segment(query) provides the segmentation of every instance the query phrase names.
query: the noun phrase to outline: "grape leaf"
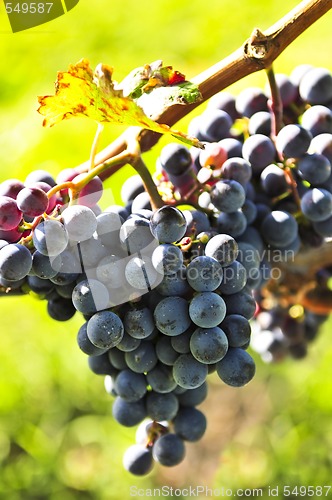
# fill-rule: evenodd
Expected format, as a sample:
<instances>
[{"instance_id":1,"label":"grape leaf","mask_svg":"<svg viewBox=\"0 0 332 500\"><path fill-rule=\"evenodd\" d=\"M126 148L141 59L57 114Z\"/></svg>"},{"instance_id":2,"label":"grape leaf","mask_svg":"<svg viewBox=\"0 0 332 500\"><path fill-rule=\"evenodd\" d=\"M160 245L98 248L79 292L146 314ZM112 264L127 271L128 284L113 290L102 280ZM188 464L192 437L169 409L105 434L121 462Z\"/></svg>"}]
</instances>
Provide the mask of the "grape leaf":
<instances>
[{"instance_id":1,"label":"grape leaf","mask_svg":"<svg viewBox=\"0 0 332 500\"><path fill-rule=\"evenodd\" d=\"M86 116L100 123L109 123L124 124L130 126L137 126L163 134L171 134L178 139L188 144L198 147L204 147L197 139L190 137L179 131L172 129L167 125L158 123L149 118L132 97L124 95L123 88L117 87L112 78L113 69L107 65L99 64L94 72L85 58L77 63L69 66L68 72L59 72L55 86L55 95L38 97L39 105L38 112L44 116L43 126L52 126L64 120L77 116ZM170 69L166 71L162 67L165 78L181 79L180 74ZM148 80L148 89L157 87L158 83L154 84ZM174 95L181 93L174 85ZM180 102L182 98L173 97L174 102ZM196 91L198 100L200 93ZM183 91L188 93L187 88Z\"/></svg>"}]
</instances>

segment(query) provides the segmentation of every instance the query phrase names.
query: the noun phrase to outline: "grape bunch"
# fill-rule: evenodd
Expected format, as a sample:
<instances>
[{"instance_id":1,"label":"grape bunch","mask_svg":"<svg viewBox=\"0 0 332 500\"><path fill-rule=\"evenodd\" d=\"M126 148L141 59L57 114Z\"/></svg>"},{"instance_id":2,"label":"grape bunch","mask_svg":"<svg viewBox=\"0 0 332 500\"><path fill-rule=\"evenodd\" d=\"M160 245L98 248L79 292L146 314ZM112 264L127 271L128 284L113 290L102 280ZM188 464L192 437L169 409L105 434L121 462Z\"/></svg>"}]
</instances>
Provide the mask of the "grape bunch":
<instances>
[{"instance_id":1,"label":"grape bunch","mask_svg":"<svg viewBox=\"0 0 332 500\"><path fill-rule=\"evenodd\" d=\"M206 426L205 415L195 407L207 396L206 378L214 370L226 384L237 387L243 386L251 380L255 371L254 361L246 351L250 340L250 319L255 311L255 301L246 287L247 277L246 269L237 259L240 250L235 239L229 235L212 231L207 215L200 213L202 230L192 239L198 228L190 218L195 213L166 205L155 211L145 207L132 208L139 195L134 198L130 213L126 207L111 206L100 214L95 205L96 196L93 185L88 184L75 205L64 204L66 194L62 192L49 212L47 204L36 210L30 224L27 220L36 205L34 196L23 208L20 200L25 190L39 194L38 187L27 179L14 199L3 193L3 219L11 217L15 205L18 216L3 232L8 234L0 253L0 267L2 286L11 289L29 290L46 299L48 313L55 320L66 321L79 311L85 319L77 335L78 347L87 355L90 368L94 373L105 376L106 391L114 395L113 416L121 425L132 427L147 419L145 440L126 451L123 464L134 474L147 474L155 460L166 466L177 465L185 456L185 441L196 441L203 436ZM36 182L45 182L47 173L39 171ZM4 189L17 181L11 180L0 187ZM48 190L56 183L49 179ZM16 236L11 240L12 230Z\"/></svg>"},{"instance_id":2,"label":"grape bunch","mask_svg":"<svg viewBox=\"0 0 332 500\"><path fill-rule=\"evenodd\" d=\"M325 246L332 236L332 76L328 70L304 65L296 68L290 76L276 74L277 89L247 88L236 97L226 92L213 96L204 112L193 119L188 132L205 144L204 150L190 149L180 143L170 143L160 151L153 179L160 195L159 208L154 209L153 196L138 174L124 182L121 191L123 205L112 205L103 210L97 205L103 193L103 183L98 176L85 182L86 174L76 169L64 169L55 180L48 172L38 170L28 175L24 182L12 178L0 184L0 291L8 293L33 293L46 300L48 313L54 320L67 321L78 311L84 319L77 336L78 346L87 357L91 372L104 377L106 390L114 399L112 409L115 420L125 427L138 426L135 443L125 453L123 462L126 469L136 475L144 475L151 470L155 461L165 466L176 466L185 457L185 443L197 441L205 434L206 418L197 407L207 397L207 376L213 373L229 386L242 388L255 375L255 362L247 350L251 343L251 322L253 326L252 347L267 360L281 360L288 354L302 358L328 314L311 310L317 296L323 297L330 293L331 262L322 260L309 279L301 267L297 274L297 258ZM280 97L283 109L283 122L279 123L274 111L276 95ZM298 293L305 281L311 282L308 294Z\"/></svg>"}]
</instances>

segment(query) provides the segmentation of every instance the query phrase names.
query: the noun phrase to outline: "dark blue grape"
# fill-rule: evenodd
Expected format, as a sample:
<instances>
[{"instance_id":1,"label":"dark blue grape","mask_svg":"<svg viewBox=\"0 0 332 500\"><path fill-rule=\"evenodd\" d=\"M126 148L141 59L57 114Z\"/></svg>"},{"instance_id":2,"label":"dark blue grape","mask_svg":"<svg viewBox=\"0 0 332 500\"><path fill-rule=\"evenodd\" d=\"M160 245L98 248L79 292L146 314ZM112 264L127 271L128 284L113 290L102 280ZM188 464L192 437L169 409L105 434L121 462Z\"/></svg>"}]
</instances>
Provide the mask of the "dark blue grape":
<instances>
[{"instance_id":1,"label":"dark blue grape","mask_svg":"<svg viewBox=\"0 0 332 500\"><path fill-rule=\"evenodd\" d=\"M222 329L216 326L212 328L197 328L192 335L190 341L190 349L193 356L199 361L204 364L213 364L221 360L225 355L228 349L228 341L226 335Z\"/></svg>"},{"instance_id":2,"label":"dark blue grape","mask_svg":"<svg viewBox=\"0 0 332 500\"><path fill-rule=\"evenodd\" d=\"M270 112L266 111L260 111L251 116L249 121L248 128L250 135L261 134L265 135L269 137L271 135L272 125L272 116Z\"/></svg>"},{"instance_id":3,"label":"dark blue grape","mask_svg":"<svg viewBox=\"0 0 332 500\"><path fill-rule=\"evenodd\" d=\"M231 294L236 293L242 290L246 284L247 280L247 272L244 266L236 260L228 266L224 267L223 279L218 289L219 293L228 295Z\"/></svg>"},{"instance_id":4,"label":"dark blue grape","mask_svg":"<svg viewBox=\"0 0 332 500\"><path fill-rule=\"evenodd\" d=\"M95 313L89 320L87 327L87 334L90 341L99 348L111 348L117 345L122 339L124 332L123 324L120 318L114 313L110 311L103 311Z\"/></svg>"},{"instance_id":5,"label":"dark blue grape","mask_svg":"<svg viewBox=\"0 0 332 500\"><path fill-rule=\"evenodd\" d=\"M168 393L174 390L177 385L173 377L172 373L172 369L171 367L161 363L158 363L152 370L148 372L146 377L148 383L152 389L154 391L158 393Z\"/></svg>"},{"instance_id":6,"label":"dark blue grape","mask_svg":"<svg viewBox=\"0 0 332 500\"><path fill-rule=\"evenodd\" d=\"M40 223L35 229L33 233L33 242L35 247L38 251L44 255L51 256L56 256L63 252L67 246L68 242L68 235L66 230L63 224L56 220L49 219Z\"/></svg>"},{"instance_id":7,"label":"dark blue grape","mask_svg":"<svg viewBox=\"0 0 332 500\"><path fill-rule=\"evenodd\" d=\"M173 421L174 428L174 432L185 441L194 442L200 440L203 436L206 430L207 425L206 418L203 413L199 410L190 406L185 408L181 408L176 416Z\"/></svg>"},{"instance_id":8,"label":"dark blue grape","mask_svg":"<svg viewBox=\"0 0 332 500\"><path fill-rule=\"evenodd\" d=\"M136 444L129 447L126 451L123 458L123 465L125 469L132 474L138 476L142 476L148 474L152 470L153 466L153 460L152 453L151 449L147 448L141 444Z\"/></svg>"},{"instance_id":9,"label":"dark blue grape","mask_svg":"<svg viewBox=\"0 0 332 500\"><path fill-rule=\"evenodd\" d=\"M256 303L252 295L243 290L239 292L234 294L224 296L224 300L226 305L227 314L239 314L243 316L248 319L251 319L254 315L256 308Z\"/></svg>"},{"instance_id":10,"label":"dark blue grape","mask_svg":"<svg viewBox=\"0 0 332 500\"><path fill-rule=\"evenodd\" d=\"M98 356L106 352L106 350L98 347L93 344L90 340L87 335L87 322L85 322L80 328L77 335L77 343L82 352L90 356Z\"/></svg>"},{"instance_id":11,"label":"dark blue grape","mask_svg":"<svg viewBox=\"0 0 332 500\"><path fill-rule=\"evenodd\" d=\"M218 234L220 235L213 236L208 242L205 248L205 254L210 257L215 259L223 266L227 266L231 264L237 257L238 253L238 245L233 237L227 234Z\"/></svg>"},{"instance_id":12,"label":"dark blue grape","mask_svg":"<svg viewBox=\"0 0 332 500\"><path fill-rule=\"evenodd\" d=\"M310 145L312 138L312 134L303 127L299 125L295 124L290 124L283 127L279 132L276 139L276 147L280 154L287 158L295 157L299 157L306 153Z\"/></svg>"},{"instance_id":13,"label":"dark blue grape","mask_svg":"<svg viewBox=\"0 0 332 500\"><path fill-rule=\"evenodd\" d=\"M84 314L93 314L97 312L106 309L109 303L109 294L107 289L105 285L98 281L94 279L84 279L74 287L72 295L72 300L74 305L76 309Z\"/></svg>"},{"instance_id":14,"label":"dark blue grape","mask_svg":"<svg viewBox=\"0 0 332 500\"><path fill-rule=\"evenodd\" d=\"M176 176L183 174L192 164L192 158L189 149L185 146L181 144L177 143L170 143L163 147L160 154L159 159L161 167L169 174Z\"/></svg>"},{"instance_id":15,"label":"dark blue grape","mask_svg":"<svg viewBox=\"0 0 332 500\"><path fill-rule=\"evenodd\" d=\"M178 399L181 406L184 407L188 407L197 406L201 404L206 398L207 397L208 387L206 382L205 382L196 388L187 390L183 393L179 395L178 394Z\"/></svg>"},{"instance_id":16,"label":"dark blue grape","mask_svg":"<svg viewBox=\"0 0 332 500\"><path fill-rule=\"evenodd\" d=\"M24 245L13 243L3 246L0 251L0 270L1 276L5 279L14 281L19 280L25 277L30 272L32 265L32 257L30 251Z\"/></svg>"},{"instance_id":17,"label":"dark blue grape","mask_svg":"<svg viewBox=\"0 0 332 500\"><path fill-rule=\"evenodd\" d=\"M240 92L236 99L236 109L241 116L245 116L250 118L253 114L259 111L267 111L268 109L267 102L268 98L267 97L260 88L254 87L248 87Z\"/></svg>"},{"instance_id":18,"label":"dark blue grape","mask_svg":"<svg viewBox=\"0 0 332 500\"><path fill-rule=\"evenodd\" d=\"M260 179L262 187L264 191L267 195L272 197L276 197L287 192L288 186L284 171L278 165L273 164L269 165L262 171Z\"/></svg>"},{"instance_id":19,"label":"dark blue grape","mask_svg":"<svg viewBox=\"0 0 332 500\"><path fill-rule=\"evenodd\" d=\"M255 373L255 363L251 356L243 349L235 347L230 347L225 357L217 363L217 373L221 380L228 385L235 387L240 387L246 385L253 377Z\"/></svg>"},{"instance_id":20,"label":"dark blue grape","mask_svg":"<svg viewBox=\"0 0 332 500\"><path fill-rule=\"evenodd\" d=\"M129 203L129 202L134 200L140 193L144 192L144 185L141 176L137 174L129 177L123 182L121 189L121 198L125 205Z\"/></svg>"},{"instance_id":21,"label":"dark blue grape","mask_svg":"<svg viewBox=\"0 0 332 500\"><path fill-rule=\"evenodd\" d=\"M235 103L235 99L233 95L228 92L222 91L212 96L208 102L208 108L216 109L220 109L228 113L233 121L240 117L239 113L236 110Z\"/></svg>"},{"instance_id":22,"label":"dark blue grape","mask_svg":"<svg viewBox=\"0 0 332 500\"><path fill-rule=\"evenodd\" d=\"M137 373L142 373L149 372L157 363L158 359L156 353L155 348L152 342L147 340L141 342L137 349L125 353L125 359L128 366L131 370Z\"/></svg>"},{"instance_id":23,"label":"dark blue grape","mask_svg":"<svg viewBox=\"0 0 332 500\"><path fill-rule=\"evenodd\" d=\"M323 133L332 133L332 111L328 107L321 105L317 105L309 108L303 113L302 118L302 126L309 130L313 136L316 136Z\"/></svg>"},{"instance_id":24,"label":"dark blue grape","mask_svg":"<svg viewBox=\"0 0 332 500\"><path fill-rule=\"evenodd\" d=\"M225 213L223 212L219 214L217 221L217 227L219 232L228 234L235 238L243 234L247 227L247 220L245 216L241 210L230 213Z\"/></svg>"},{"instance_id":25,"label":"dark blue grape","mask_svg":"<svg viewBox=\"0 0 332 500\"><path fill-rule=\"evenodd\" d=\"M124 369L117 376L115 380L115 390L118 395L126 401L131 402L139 401L142 397L143 398L147 390L146 385L147 387L146 377L142 374L136 373L128 369Z\"/></svg>"},{"instance_id":26,"label":"dark blue grape","mask_svg":"<svg viewBox=\"0 0 332 500\"><path fill-rule=\"evenodd\" d=\"M164 206L156 211L153 215L150 221L150 228L153 235L159 242L166 243L173 243L180 240L185 235L187 227L186 219L185 218L181 211L174 207L168 206Z\"/></svg>"},{"instance_id":27,"label":"dark blue grape","mask_svg":"<svg viewBox=\"0 0 332 500\"><path fill-rule=\"evenodd\" d=\"M324 189L320 188L311 189L305 193L301 200L301 209L304 215L310 220L314 222L323 221L327 219L331 216L332 212L332 194L328 191Z\"/></svg>"},{"instance_id":28,"label":"dark blue grape","mask_svg":"<svg viewBox=\"0 0 332 500\"><path fill-rule=\"evenodd\" d=\"M207 364L205 365L196 360L191 354L183 354L178 357L173 366L173 376L178 385L186 389L193 389L198 387L203 384L207 376L208 372Z\"/></svg>"},{"instance_id":29,"label":"dark blue grape","mask_svg":"<svg viewBox=\"0 0 332 500\"><path fill-rule=\"evenodd\" d=\"M171 392L167 393L160 393L152 391L147 394L146 401L146 408L148 416L153 420L157 421L172 420L178 412L179 406L178 400L176 396Z\"/></svg>"},{"instance_id":30,"label":"dark blue grape","mask_svg":"<svg viewBox=\"0 0 332 500\"><path fill-rule=\"evenodd\" d=\"M151 259L153 265L157 272L161 274L172 275L178 272L181 268L183 264L183 255L180 248L172 244L161 244L154 250Z\"/></svg>"},{"instance_id":31,"label":"dark blue grape","mask_svg":"<svg viewBox=\"0 0 332 500\"><path fill-rule=\"evenodd\" d=\"M331 174L331 165L329 161L326 157L322 155L317 153L311 154L306 154L299 158L297 165L299 174L303 179L307 181L313 185L318 185L322 184L327 181Z\"/></svg>"},{"instance_id":32,"label":"dark blue grape","mask_svg":"<svg viewBox=\"0 0 332 500\"><path fill-rule=\"evenodd\" d=\"M143 339L149 336L153 331L155 327L152 314L150 310L146 307L136 307L131 309L130 309L125 313L123 321L125 330L128 334L134 338L139 339Z\"/></svg>"},{"instance_id":33,"label":"dark blue grape","mask_svg":"<svg viewBox=\"0 0 332 500\"><path fill-rule=\"evenodd\" d=\"M244 159L239 157L233 157L227 159L223 164L221 170L222 176L227 179L235 180L243 186L250 181L252 175L252 171L250 163Z\"/></svg>"},{"instance_id":34,"label":"dark blue grape","mask_svg":"<svg viewBox=\"0 0 332 500\"><path fill-rule=\"evenodd\" d=\"M188 303L183 297L167 297L159 302L154 311L154 317L157 328L163 333L170 336L178 335L187 330L191 323L188 310Z\"/></svg>"},{"instance_id":35,"label":"dark blue grape","mask_svg":"<svg viewBox=\"0 0 332 500\"><path fill-rule=\"evenodd\" d=\"M216 142L224 138L228 137L231 126L233 121L227 112L219 109L207 108L204 112L200 117L199 127L201 140L209 142Z\"/></svg>"},{"instance_id":36,"label":"dark blue grape","mask_svg":"<svg viewBox=\"0 0 332 500\"><path fill-rule=\"evenodd\" d=\"M299 89L300 95L303 100L308 102L313 105L318 104L325 104L332 100L332 76L329 70L323 68L314 68L304 74L303 78L301 79Z\"/></svg>"},{"instance_id":37,"label":"dark blue grape","mask_svg":"<svg viewBox=\"0 0 332 500\"><path fill-rule=\"evenodd\" d=\"M236 181L225 179L217 182L213 187L210 193L211 201L214 206L219 210L228 213L234 212L240 208L244 203L246 197L244 189L240 183Z\"/></svg>"},{"instance_id":38,"label":"dark blue grape","mask_svg":"<svg viewBox=\"0 0 332 500\"><path fill-rule=\"evenodd\" d=\"M218 326L224 318L226 314L226 309L224 301L217 293L211 292L202 292L196 294L190 302L189 307L189 315L192 321L198 326L204 328L212 328Z\"/></svg>"},{"instance_id":39,"label":"dark blue grape","mask_svg":"<svg viewBox=\"0 0 332 500\"><path fill-rule=\"evenodd\" d=\"M228 341L230 347L241 347L247 344L250 340L251 333L251 329L249 321L244 317L239 314L228 314L220 326L225 333L227 337Z\"/></svg>"},{"instance_id":40,"label":"dark blue grape","mask_svg":"<svg viewBox=\"0 0 332 500\"><path fill-rule=\"evenodd\" d=\"M70 299L67 299L59 296L59 297L48 300L47 307L47 311L50 317L58 321L66 321L72 318L76 312L76 310L73 305ZM44 281L46 280L41 280Z\"/></svg>"},{"instance_id":41,"label":"dark blue grape","mask_svg":"<svg viewBox=\"0 0 332 500\"><path fill-rule=\"evenodd\" d=\"M185 453L185 448L183 442L181 438L175 434L170 433L160 436L156 441L153 447L153 458L162 465L167 466L173 466L177 465L184 459Z\"/></svg>"},{"instance_id":42,"label":"dark blue grape","mask_svg":"<svg viewBox=\"0 0 332 500\"><path fill-rule=\"evenodd\" d=\"M242 154L244 159L248 161L252 165L253 173L260 173L268 165L274 162L276 157L276 150L272 140L268 137L262 134L256 134L248 137L245 141L243 145Z\"/></svg>"},{"instance_id":43,"label":"dark blue grape","mask_svg":"<svg viewBox=\"0 0 332 500\"><path fill-rule=\"evenodd\" d=\"M223 274L223 269L220 263L215 259L206 255L207 256L200 256L193 259L187 267L186 277L188 282L192 288L196 291L200 292L204 292L213 291L217 289L220 284L222 280Z\"/></svg>"},{"instance_id":44,"label":"dark blue grape","mask_svg":"<svg viewBox=\"0 0 332 500\"><path fill-rule=\"evenodd\" d=\"M279 210L275 210L266 216L261 226L261 230L263 237L267 243L279 247L284 247L288 245L296 238L298 230L298 226L296 221L294 217L288 212Z\"/></svg>"},{"instance_id":45,"label":"dark blue grape","mask_svg":"<svg viewBox=\"0 0 332 500\"><path fill-rule=\"evenodd\" d=\"M115 398L112 409L113 416L117 422L126 427L132 427L140 423L147 415L145 406L144 399L134 402L128 402L119 396Z\"/></svg>"}]
</instances>

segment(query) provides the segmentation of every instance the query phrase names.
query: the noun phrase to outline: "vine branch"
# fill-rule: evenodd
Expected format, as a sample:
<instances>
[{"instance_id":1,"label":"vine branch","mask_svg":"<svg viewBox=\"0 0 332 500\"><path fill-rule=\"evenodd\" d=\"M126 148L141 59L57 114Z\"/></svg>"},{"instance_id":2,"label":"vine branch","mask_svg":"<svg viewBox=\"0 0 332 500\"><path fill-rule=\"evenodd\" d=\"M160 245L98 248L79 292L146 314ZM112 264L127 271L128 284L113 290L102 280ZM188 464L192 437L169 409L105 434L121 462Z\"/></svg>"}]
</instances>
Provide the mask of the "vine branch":
<instances>
[{"instance_id":1,"label":"vine branch","mask_svg":"<svg viewBox=\"0 0 332 500\"><path fill-rule=\"evenodd\" d=\"M232 84L253 73L270 67L275 59L300 35L332 8L332 0L304 0L277 22L263 32L256 28L243 45L230 55L190 80L199 86L204 101L189 105L174 105L166 108L161 114L151 117L157 122L172 126L203 102ZM95 159L96 165L104 163L109 159L125 150L127 146L126 140L127 132L127 130L103 150L97 154ZM159 140L160 134L147 130L140 129L137 133L137 139L143 152L150 150ZM83 172L88 170L90 166L89 161L80 164L79 169Z\"/></svg>"}]
</instances>

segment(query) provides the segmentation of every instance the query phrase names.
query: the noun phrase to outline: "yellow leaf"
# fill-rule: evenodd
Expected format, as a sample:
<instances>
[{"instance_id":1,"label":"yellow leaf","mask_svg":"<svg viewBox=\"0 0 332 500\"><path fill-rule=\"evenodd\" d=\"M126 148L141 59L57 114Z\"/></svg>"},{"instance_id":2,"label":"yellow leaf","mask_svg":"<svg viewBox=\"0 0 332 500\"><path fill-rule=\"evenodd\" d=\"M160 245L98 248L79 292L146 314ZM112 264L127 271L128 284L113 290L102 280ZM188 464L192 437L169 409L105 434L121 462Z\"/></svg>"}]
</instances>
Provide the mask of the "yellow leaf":
<instances>
[{"instance_id":1,"label":"yellow leaf","mask_svg":"<svg viewBox=\"0 0 332 500\"><path fill-rule=\"evenodd\" d=\"M57 76L55 96L40 96L38 100L40 105L38 112L44 116L43 126L52 126L62 121L76 116L80 117L84 116L92 119L100 123L124 124L130 126L137 126L163 134L167 133L171 134L180 140L194 146L203 147L201 143L195 138L190 137L183 133L172 129L167 125L157 123L147 116L131 97L124 97L121 89L116 89L112 80L113 70L110 66L99 64L94 73L87 60L83 59L74 65L70 65L67 72L59 72Z\"/></svg>"}]
</instances>

